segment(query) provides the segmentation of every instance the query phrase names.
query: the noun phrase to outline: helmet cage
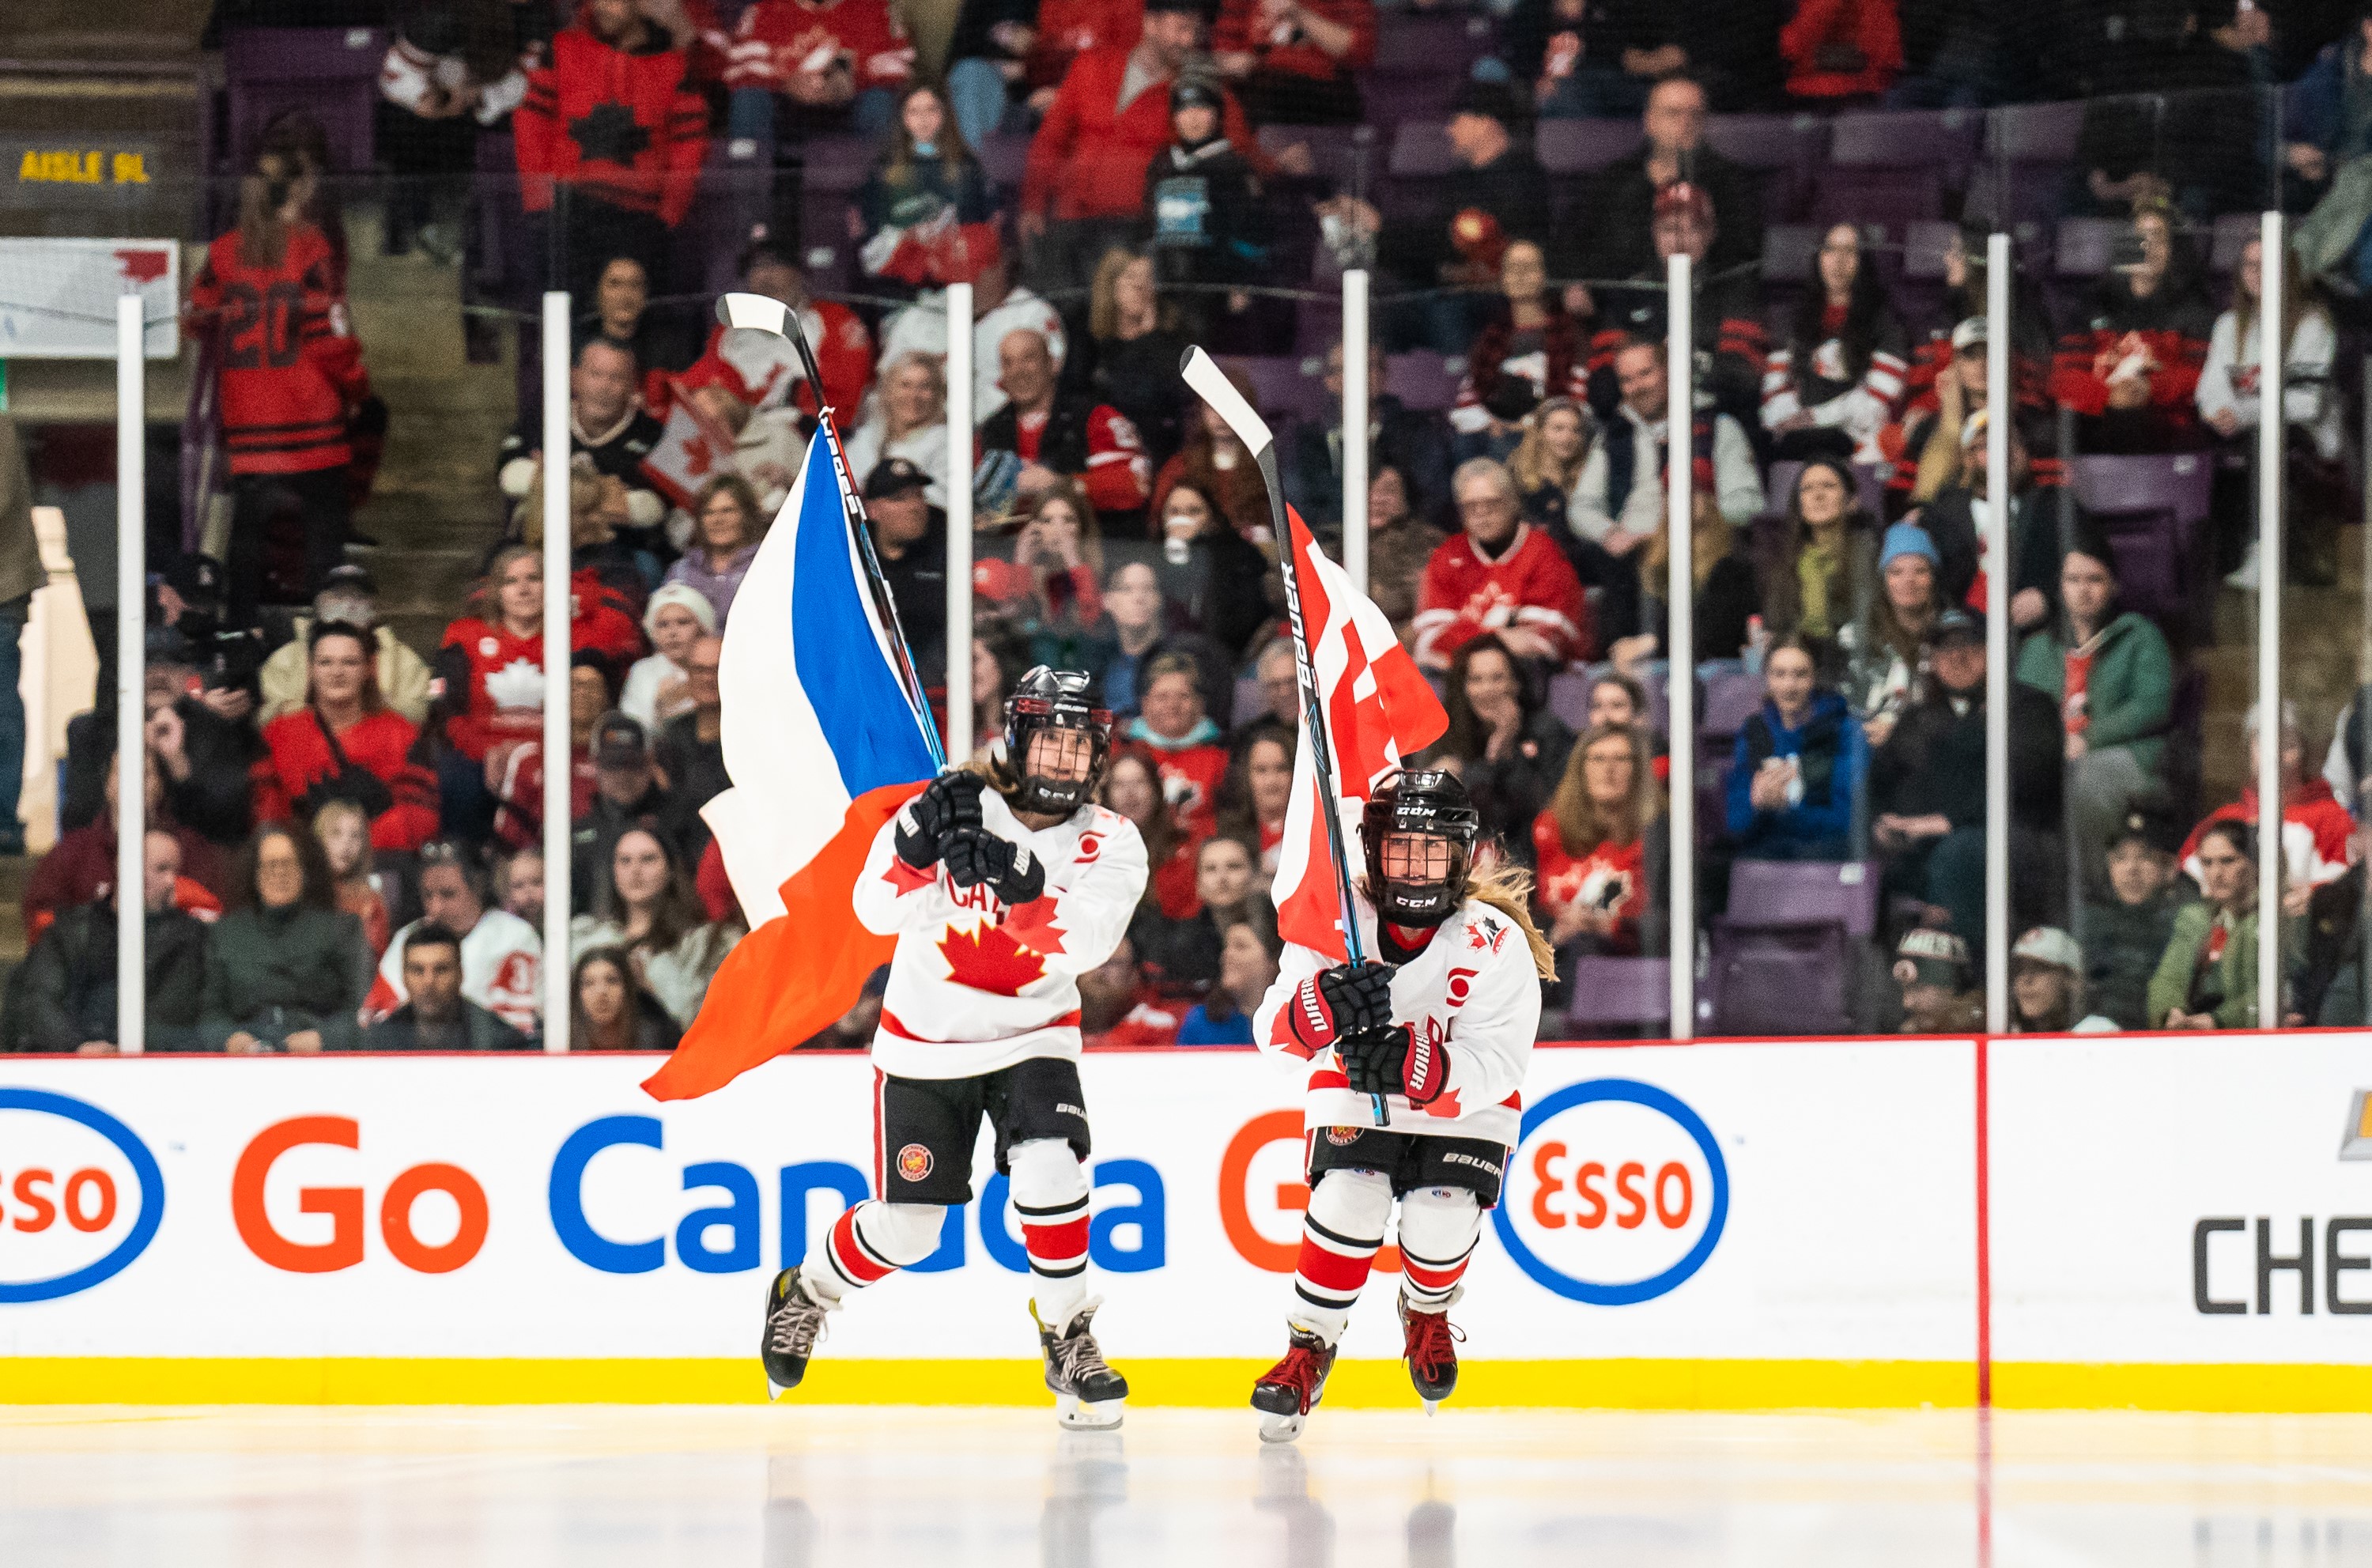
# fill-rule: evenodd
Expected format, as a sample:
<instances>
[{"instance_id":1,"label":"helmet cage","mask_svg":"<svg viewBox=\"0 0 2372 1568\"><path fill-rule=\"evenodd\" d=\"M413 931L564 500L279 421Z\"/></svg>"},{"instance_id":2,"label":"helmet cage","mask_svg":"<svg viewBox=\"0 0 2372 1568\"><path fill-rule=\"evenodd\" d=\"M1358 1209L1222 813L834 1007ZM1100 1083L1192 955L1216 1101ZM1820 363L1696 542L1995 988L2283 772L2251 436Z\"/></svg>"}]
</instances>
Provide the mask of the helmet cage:
<instances>
[{"instance_id":1,"label":"helmet cage","mask_svg":"<svg viewBox=\"0 0 2372 1568\"><path fill-rule=\"evenodd\" d=\"M1440 924L1461 905L1481 820L1460 780L1445 771L1427 770L1399 773L1376 791L1362 812L1362 835L1371 899L1382 921L1412 929ZM1446 871L1439 877L1413 877L1387 876L1384 849L1386 839L1397 834L1435 837L1447 841L1451 851Z\"/></svg>"},{"instance_id":2,"label":"helmet cage","mask_svg":"<svg viewBox=\"0 0 2372 1568\"><path fill-rule=\"evenodd\" d=\"M1092 799L1109 762L1111 713L1089 701L1090 678L1085 673L1038 666L1023 676L1005 705L1005 744L1007 767L1017 783L1009 802L1015 810L1066 816ZM1027 771L1031 742L1038 734L1051 730L1072 730L1087 735L1092 750L1087 774L1082 779L1057 779Z\"/></svg>"}]
</instances>

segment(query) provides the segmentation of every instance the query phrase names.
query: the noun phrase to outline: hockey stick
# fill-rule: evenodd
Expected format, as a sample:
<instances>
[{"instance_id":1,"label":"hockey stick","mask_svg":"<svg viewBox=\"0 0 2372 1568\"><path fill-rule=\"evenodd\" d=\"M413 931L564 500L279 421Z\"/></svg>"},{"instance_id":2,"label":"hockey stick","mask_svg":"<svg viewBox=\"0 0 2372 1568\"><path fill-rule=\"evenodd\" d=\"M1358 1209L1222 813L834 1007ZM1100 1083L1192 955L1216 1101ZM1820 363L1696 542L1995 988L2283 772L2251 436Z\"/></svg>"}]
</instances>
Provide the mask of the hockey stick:
<instances>
[{"instance_id":1,"label":"hockey stick","mask_svg":"<svg viewBox=\"0 0 2372 1568\"><path fill-rule=\"evenodd\" d=\"M1367 963L1356 918L1354 889L1334 784L1332 749L1317 683L1313 649L1304 618L1273 433L1201 346L1190 348L1180 366L1181 377L1222 417L1255 460L1264 482L1285 595L1299 690L1313 766L1327 798L1315 804L1324 816L1336 882L1348 963L1355 969ZM1384 1095L1378 1093L1372 1097L1378 1127L1388 1125L1389 1110Z\"/></svg>"},{"instance_id":2,"label":"hockey stick","mask_svg":"<svg viewBox=\"0 0 2372 1568\"><path fill-rule=\"evenodd\" d=\"M796 312L785 303L765 296L737 292L721 296L715 310L725 326L770 332L794 343L819 406L817 438L824 440L836 473L847 525L856 543L878 608L887 621L901 687L919 725L936 769L944 772L948 764L901 623L894 596L880 565L849 462L831 419L832 407L825 401L823 383L817 362Z\"/></svg>"}]
</instances>

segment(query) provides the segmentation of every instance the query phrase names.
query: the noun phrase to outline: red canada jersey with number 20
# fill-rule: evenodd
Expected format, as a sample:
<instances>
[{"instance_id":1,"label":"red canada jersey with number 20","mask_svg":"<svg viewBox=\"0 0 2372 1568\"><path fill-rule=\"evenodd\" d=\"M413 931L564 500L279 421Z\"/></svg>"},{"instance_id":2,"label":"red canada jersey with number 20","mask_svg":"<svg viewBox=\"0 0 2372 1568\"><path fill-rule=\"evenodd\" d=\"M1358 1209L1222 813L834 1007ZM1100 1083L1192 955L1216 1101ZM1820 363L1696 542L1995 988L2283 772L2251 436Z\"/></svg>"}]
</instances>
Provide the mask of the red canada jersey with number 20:
<instances>
[{"instance_id":1,"label":"red canada jersey with number 20","mask_svg":"<svg viewBox=\"0 0 2372 1568\"><path fill-rule=\"evenodd\" d=\"M276 264L251 264L235 230L214 242L192 288L192 335L211 338L215 345L221 418L232 473L307 473L348 463L347 409L368 394L368 378L336 290L332 252L319 228L301 223L293 225Z\"/></svg>"}]
</instances>

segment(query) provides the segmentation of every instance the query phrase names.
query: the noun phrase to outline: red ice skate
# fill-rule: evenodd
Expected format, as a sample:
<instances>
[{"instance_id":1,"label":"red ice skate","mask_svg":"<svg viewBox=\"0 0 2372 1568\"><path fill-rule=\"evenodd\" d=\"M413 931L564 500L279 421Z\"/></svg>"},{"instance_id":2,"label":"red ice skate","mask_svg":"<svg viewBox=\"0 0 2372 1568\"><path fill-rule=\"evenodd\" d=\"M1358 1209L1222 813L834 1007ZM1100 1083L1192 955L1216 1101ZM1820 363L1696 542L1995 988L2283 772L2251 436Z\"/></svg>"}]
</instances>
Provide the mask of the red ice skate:
<instances>
[{"instance_id":1,"label":"red ice skate","mask_svg":"<svg viewBox=\"0 0 2372 1568\"><path fill-rule=\"evenodd\" d=\"M1295 1328L1291 1333L1289 1349L1284 1358L1256 1382L1250 1404L1262 1413L1261 1440L1272 1443L1290 1442L1298 1435L1307 1417L1320 1400L1335 1355L1334 1348L1315 1333Z\"/></svg>"},{"instance_id":2,"label":"red ice skate","mask_svg":"<svg viewBox=\"0 0 2372 1568\"><path fill-rule=\"evenodd\" d=\"M1403 1298L1399 1305L1404 1333L1403 1354L1414 1387L1429 1412L1453 1391L1458 1376L1457 1341L1464 1337L1448 1319L1447 1308L1431 1312L1416 1310Z\"/></svg>"}]
</instances>

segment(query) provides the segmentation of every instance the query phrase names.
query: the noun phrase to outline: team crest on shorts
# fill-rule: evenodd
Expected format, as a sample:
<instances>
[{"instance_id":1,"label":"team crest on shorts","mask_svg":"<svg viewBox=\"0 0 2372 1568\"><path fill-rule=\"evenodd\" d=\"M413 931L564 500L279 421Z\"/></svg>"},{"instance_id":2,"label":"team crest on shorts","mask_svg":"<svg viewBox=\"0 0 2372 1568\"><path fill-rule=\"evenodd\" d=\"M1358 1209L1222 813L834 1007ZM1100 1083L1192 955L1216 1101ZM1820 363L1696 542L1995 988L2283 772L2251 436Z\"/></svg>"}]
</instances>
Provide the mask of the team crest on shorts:
<instances>
[{"instance_id":1,"label":"team crest on shorts","mask_svg":"<svg viewBox=\"0 0 2372 1568\"><path fill-rule=\"evenodd\" d=\"M919 1182L927 1178L933 1168L934 1161L931 1152L920 1143L912 1143L901 1148L896 1157L897 1169L901 1178L910 1182Z\"/></svg>"},{"instance_id":2,"label":"team crest on shorts","mask_svg":"<svg viewBox=\"0 0 2372 1568\"><path fill-rule=\"evenodd\" d=\"M1325 1136L1330 1144L1339 1147L1346 1147L1355 1143L1361 1135L1361 1129L1336 1126L1326 1129Z\"/></svg>"}]
</instances>

